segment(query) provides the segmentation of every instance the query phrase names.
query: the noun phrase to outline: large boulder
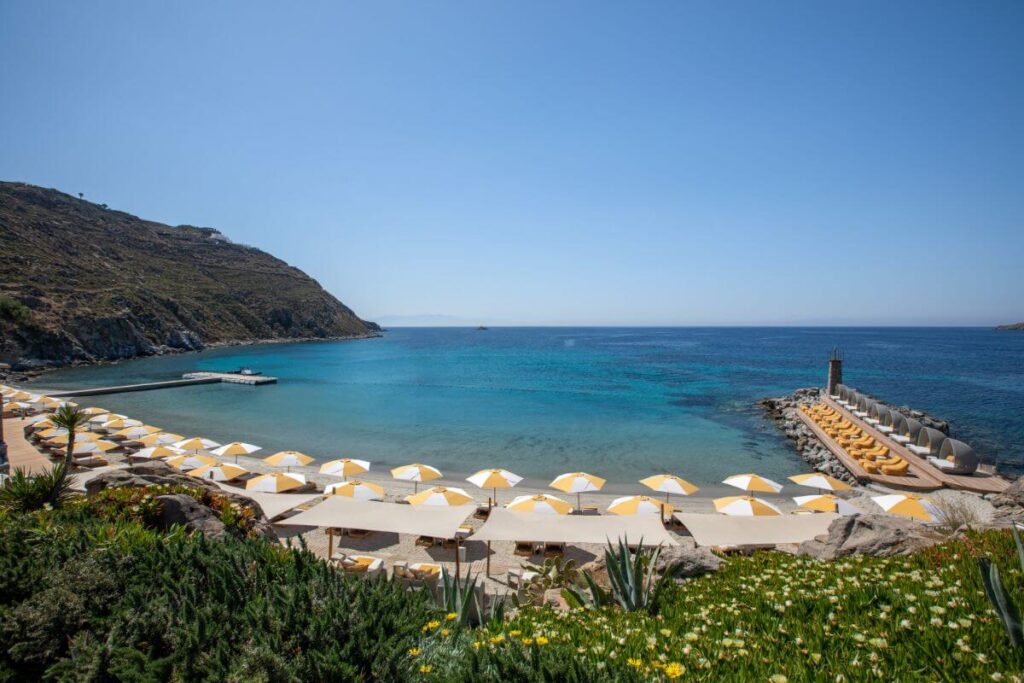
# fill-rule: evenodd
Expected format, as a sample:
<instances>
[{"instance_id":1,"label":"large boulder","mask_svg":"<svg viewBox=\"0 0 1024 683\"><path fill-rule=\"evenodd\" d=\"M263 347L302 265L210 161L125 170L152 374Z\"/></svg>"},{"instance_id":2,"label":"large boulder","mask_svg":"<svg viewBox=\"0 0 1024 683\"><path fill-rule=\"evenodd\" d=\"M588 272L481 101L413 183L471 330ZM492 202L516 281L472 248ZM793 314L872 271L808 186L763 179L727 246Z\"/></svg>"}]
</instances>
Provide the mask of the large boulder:
<instances>
[{"instance_id":1,"label":"large boulder","mask_svg":"<svg viewBox=\"0 0 1024 683\"><path fill-rule=\"evenodd\" d=\"M676 578L690 578L717 571L726 561L706 548L698 547L694 543L677 546L667 547L662 549L655 567L656 572L660 574L668 574Z\"/></svg>"},{"instance_id":2,"label":"large boulder","mask_svg":"<svg viewBox=\"0 0 1024 683\"><path fill-rule=\"evenodd\" d=\"M992 521L993 526L1008 527L1015 523L1024 523L1024 478L1019 478L1004 491L991 497L990 502L995 509Z\"/></svg>"},{"instance_id":3,"label":"large boulder","mask_svg":"<svg viewBox=\"0 0 1024 683\"><path fill-rule=\"evenodd\" d=\"M108 488L128 487L169 486L181 486L208 491L228 500L232 503L251 510L254 520L253 531L271 540L277 540L276 533L260 507L253 499L221 488L214 482L189 476L160 461L152 461L103 472L85 483L88 495L94 495ZM160 496L162 515L169 515L173 519L186 520L177 522L191 529L217 536L224 535L224 526L219 520L219 515L189 496L176 494ZM207 511L209 515L204 514L178 498L187 498L200 508ZM220 527L206 521L211 515Z\"/></svg>"},{"instance_id":4,"label":"large boulder","mask_svg":"<svg viewBox=\"0 0 1024 683\"><path fill-rule=\"evenodd\" d=\"M908 555L944 540L943 536L914 519L878 514L839 517L830 525L828 533L802 543L798 550L798 555L806 555L824 560L832 560L840 557L857 554L884 557Z\"/></svg>"},{"instance_id":5,"label":"large boulder","mask_svg":"<svg viewBox=\"0 0 1024 683\"><path fill-rule=\"evenodd\" d=\"M187 494L168 494L157 496L161 528L168 529L176 525L180 525L190 531L199 531L210 537L219 538L227 534L227 529L217 513Z\"/></svg>"}]
</instances>

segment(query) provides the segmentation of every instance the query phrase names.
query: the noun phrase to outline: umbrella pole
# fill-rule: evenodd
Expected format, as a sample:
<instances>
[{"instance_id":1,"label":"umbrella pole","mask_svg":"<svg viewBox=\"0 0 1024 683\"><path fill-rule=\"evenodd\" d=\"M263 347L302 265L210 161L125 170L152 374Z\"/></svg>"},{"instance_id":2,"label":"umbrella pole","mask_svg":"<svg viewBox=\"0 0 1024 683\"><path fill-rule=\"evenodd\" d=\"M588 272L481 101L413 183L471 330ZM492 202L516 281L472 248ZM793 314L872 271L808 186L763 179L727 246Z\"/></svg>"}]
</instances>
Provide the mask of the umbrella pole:
<instances>
[{"instance_id":1,"label":"umbrella pole","mask_svg":"<svg viewBox=\"0 0 1024 683\"><path fill-rule=\"evenodd\" d=\"M490 578L491 556L491 542L487 540L486 549L487 553L486 560L486 576Z\"/></svg>"},{"instance_id":2,"label":"umbrella pole","mask_svg":"<svg viewBox=\"0 0 1024 683\"><path fill-rule=\"evenodd\" d=\"M328 530L329 545L328 560L333 556L333 546L334 542L333 540L334 536L333 529Z\"/></svg>"},{"instance_id":3,"label":"umbrella pole","mask_svg":"<svg viewBox=\"0 0 1024 683\"><path fill-rule=\"evenodd\" d=\"M460 559L459 555L460 545L460 540L458 536L456 536L455 543L455 554L456 576L457 582L460 578Z\"/></svg>"}]
</instances>

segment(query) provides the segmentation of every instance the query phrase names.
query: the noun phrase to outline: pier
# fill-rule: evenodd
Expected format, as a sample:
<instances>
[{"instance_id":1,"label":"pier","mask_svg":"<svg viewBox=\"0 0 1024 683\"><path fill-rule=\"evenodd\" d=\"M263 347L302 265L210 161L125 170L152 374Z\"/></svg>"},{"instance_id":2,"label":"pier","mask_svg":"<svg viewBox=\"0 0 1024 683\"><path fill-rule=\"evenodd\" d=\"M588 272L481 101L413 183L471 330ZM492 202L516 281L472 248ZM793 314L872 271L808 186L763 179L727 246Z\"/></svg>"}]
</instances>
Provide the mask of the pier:
<instances>
[{"instance_id":1,"label":"pier","mask_svg":"<svg viewBox=\"0 0 1024 683\"><path fill-rule=\"evenodd\" d=\"M277 378L260 375L246 375L234 373L204 372L192 372L183 374L182 379L116 386L87 388L69 391L48 393L52 397L66 398L103 395L192 386L206 384L224 383L239 384L254 386L277 383Z\"/></svg>"}]
</instances>

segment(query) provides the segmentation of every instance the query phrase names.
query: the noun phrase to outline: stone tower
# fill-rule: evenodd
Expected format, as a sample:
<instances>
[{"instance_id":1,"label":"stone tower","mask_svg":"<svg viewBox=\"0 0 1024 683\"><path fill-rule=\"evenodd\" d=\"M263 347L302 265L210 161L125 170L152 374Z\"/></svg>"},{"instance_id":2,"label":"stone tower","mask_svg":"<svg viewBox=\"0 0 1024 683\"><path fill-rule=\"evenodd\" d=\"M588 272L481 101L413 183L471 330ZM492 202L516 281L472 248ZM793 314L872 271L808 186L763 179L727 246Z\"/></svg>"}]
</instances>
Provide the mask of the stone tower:
<instances>
[{"instance_id":1,"label":"stone tower","mask_svg":"<svg viewBox=\"0 0 1024 683\"><path fill-rule=\"evenodd\" d=\"M830 356L828 367L827 391L830 396L834 394L838 385L843 383L842 372L842 355L838 347L834 347Z\"/></svg>"}]
</instances>

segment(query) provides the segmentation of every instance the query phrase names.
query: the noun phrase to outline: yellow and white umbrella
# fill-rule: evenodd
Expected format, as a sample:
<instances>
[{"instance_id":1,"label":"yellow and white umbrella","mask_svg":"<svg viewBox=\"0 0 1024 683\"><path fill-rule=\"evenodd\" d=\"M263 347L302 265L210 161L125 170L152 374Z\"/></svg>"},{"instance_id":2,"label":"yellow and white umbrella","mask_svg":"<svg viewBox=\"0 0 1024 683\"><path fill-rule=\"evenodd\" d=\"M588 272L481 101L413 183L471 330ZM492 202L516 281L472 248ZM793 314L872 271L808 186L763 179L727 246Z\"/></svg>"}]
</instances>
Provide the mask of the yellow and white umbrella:
<instances>
[{"instance_id":1,"label":"yellow and white umbrella","mask_svg":"<svg viewBox=\"0 0 1024 683\"><path fill-rule=\"evenodd\" d=\"M105 409L93 406L94 407L88 407L81 409L82 413L90 417L100 415L106 415L110 413Z\"/></svg>"},{"instance_id":2,"label":"yellow and white umbrella","mask_svg":"<svg viewBox=\"0 0 1024 683\"><path fill-rule=\"evenodd\" d=\"M755 474L738 474L726 478L722 483L747 491L754 492L778 493L783 488L782 485L774 481Z\"/></svg>"},{"instance_id":3,"label":"yellow and white umbrella","mask_svg":"<svg viewBox=\"0 0 1024 683\"><path fill-rule=\"evenodd\" d=\"M236 441L217 447L210 452L220 457L234 456L236 465L239 456L244 455L250 455L260 450L261 447L251 444Z\"/></svg>"},{"instance_id":4,"label":"yellow and white umbrella","mask_svg":"<svg viewBox=\"0 0 1024 683\"><path fill-rule=\"evenodd\" d=\"M118 448L118 444L104 440L99 439L91 441L76 441L72 453L75 455L82 455L103 453L113 449Z\"/></svg>"},{"instance_id":5,"label":"yellow and white umbrella","mask_svg":"<svg viewBox=\"0 0 1024 683\"><path fill-rule=\"evenodd\" d=\"M507 509L524 512L533 512L562 515L569 514L574 510L571 504L557 497L545 494L539 494L535 495L527 495L519 496L514 499L507 505Z\"/></svg>"},{"instance_id":6,"label":"yellow and white umbrella","mask_svg":"<svg viewBox=\"0 0 1024 683\"><path fill-rule=\"evenodd\" d=\"M939 518L939 511L929 499L912 494L893 494L873 497L872 500L887 512L916 519L927 522L936 522Z\"/></svg>"},{"instance_id":7,"label":"yellow and white umbrella","mask_svg":"<svg viewBox=\"0 0 1024 683\"><path fill-rule=\"evenodd\" d=\"M844 500L830 494L816 495L798 496L793 498L794 502L801 508L818 512L831 512L846 516L860 514L859 510Z\"/></svg>"},{"instance_id":8,"label":"yellow and white umbrella","mask_svg":"<svg viewBox=\"0 0 1024 683\"><path fill-rule=\"evenodd\" d=\"M50 411L55 411L65 406L76 407L79 405L75 402L57 399L45 396L38 397L34 402L43 406L44 409Z\"/></svg>"},{"instance_id":9,"label":"yellow and white umbrella","mask_svg":"<svg viewBox=\"0 0 1024 683\"><path fill-rule=\"evenodd\" d=\"M304 466L314 461L312 457L297 451L281 451L263 459L264 462L274 466L289 468L293 466Z\"/></svg>"},{"instance_id":10,"label":"yellow and white umbrella","mask_svg":"<svg viewBox=\"0 0 1024 683\"><path fill-rule=\"evenodd\" d=\"M567 493L575 493L577 496L577 510L581 509L580 500L580 494L584 492L597 491L601 489L607 481L603 478L583 472L573 472L560 475L550 483L550 486Z\"/></svg>"},{"instance_id":11,"label":"yellow and white umbrella","mask_svg":"<svg viewBox=\"0 0 1024 683\"><path fill-rule=\"evenodd\" d=\"M196 454L201 450L209 450L221 446L218 442L208 439L200 437L193 437L173 443L174 447L187 451L191 451Z\"/></svg>"},{"instance_id":12,"label":"yellow and white umbrella","mask_svg":"<svg viewBox=\"0 0 1024 683\"><path fill-rule=\"evenodd\" d=\"M90 432L76 432L75 437L76 444L81 443L98 441L103 439L102 435L97 434ZM62 434L53 436L46 439L46 443L50 446L56 448L65 448L68 440L66 431Z\"/></svg>"},{"instance_id":13,"label":"yellow and white umbrella","mask_svg":"<svg viewBox=\"0 0 1024 683\"><path fill-rule=\"evenodd\" d=\"M100 424L118 419L128 419L127 416L113 413L98 413L89 418L89 422L93 424Z\"/></svg>"},{"instance_id":14,"label":"yellow and white umbrella","mask_svg":"<svg viewBox=\"0 0 1024 683\"><path fill-rule=\"evenodd\" d=\"M343 482L329 485L325 489L325 495L334 495L352 498L358 500L383 500L385 493L384 488L374 483L357 480L350 480Z\"/></svg>"},{"instance_id":15,"label":"yellow and white umbrella","mask_svg":"<svg viewBox=\"0 0 1024 683\"><path fill-rule=\"evenodd\" d=\"M210 456L194 454L184 454L172 457L166 460L167 464L178 469L189 471L204 466L210 466L218 464L217 460Z\"/></svg>"},{"instance_id":16,"label":"yellow and white umbrella","mask_svg":"<svg viewBox=\"0 0 1024 683\"><path fill-rule=\"evenodd\" d=\"M168 432L160 432L147 435L137 440L146 446L169 445L182 441L185 438L181 435Z\"/></svg>"},{"instance_id":17,"label":"yellow and white umbrella","mask_svg":"<svg viewBox=\"0 0 1024 683\"><path fill-rule=\"evenodd\" d=\"M114 436L120 436L127 440L137 440L147 435L161 432L160 428L148 425L141 425L124 428L113 433Z\"/></svg>"},{"instance_id":18,"label":"yellow and white umbrella","mask_svg":"<svg viewBox=\"0 0 1024 683\"><path fill-rule=\"evenodd\" d=\"M35 431L41 431L55 426L49 415L38 415L29 420Z\"/></svg>"},{"instance_id":19,"label":"yellow and white umbrella","mask_svg":"<svg viewBox=\"0 0 1024 683\"><path fill-rule=\"evenodd\" d=\"M749 496L732 496L715 499L714 503L716 510L721 513L733 516L769 516L782 514L778 508L764 500Z\"/></svg>"},{"instance_id":20,"label":"yellow and white umbrella","mask_svg":"<svg viewBox=\"0 0 1024 683\"><path fill-rule=\"evenodd\" d=\"M667 503L642 495L635 495L622 497L613 500L608 509L609 512L619 515L656 514L665 515L665 513L670 514L673 510L672 506Z\"/></svg>"},{"instance_id":21,"label":"yellow and white umbrella","mask_svg":"<svg viewBox=\"0 0 1024 683\"><path fill-rule=\"evenodd\" d=\"M340 458L323 463L319 469L319 473L335 476L340 476L346 479L350 476L367 472L370 468L370 462L363 460L351 458Z\"/></svg>"},{"instance_id":22,"label":"yellow and white umbrella","mask_svg":"<svg viewBox=\"0 0 1024 683\"><path fill-rule=\"evenodd\" d=\"M37 432L40 437L47 440L53 439L59 437L66 437L68 433L66 428L53 426ZM75 428L76 436L80 434L89 433L86 427L80 427L76 429Z\"/></svg>"},{"instance_id":23,"label":"yellow and white umbrella","mask_svg":"<svg viewBox=\"0 0 1024 683\"><path fill-rule=\"evenodd\" d=\"M507 470L497 468L482 470L468 477L466 480L483 489L492 488L493 496L493 503L497 504L496 490L499 488L512 488L523 480L521 477Z\"/></svg>"},{"instance_id":24,"label":"yellow and white umbrella","mask_svg":"<svg viewBox=\"0 0 1024 683\"><path fill-rule=\"evenodd\" d=\"M33 400L33 394L24 391L16 390L6 396L7 400L15 402L25 402Z\"/></svg>"},{"instance_id":25,"label":"yellow and white umbrella","mask_svg":"<svg viewBox=\"0 0 1024 683\"><path fill-rule=\"evenodd\" d=\"M818 489L820 491L824 490L835 491L851 490L851 486L835 478L825 474L815 472L811 473L791 476L788 478L795 483L802 486Z\"/></svg>"},{"instance_id":26,"label":"yellow and white umbrella","mask_svg":"<svg viewBox=\"0 0 1024 683\"><path fill-rule=\"evenodd\" d=\"M433 480L443 476L439 470L431 466L418 463L408 464L391 469L392 477L396 479L414 482L414 491L418 491L418 483Z\"/></svg>"},{"instance_id":27,"label":"yellow and white umbrella","mask_svg":"<svg viewBox=\"0 0 1024 683\"><path fill-rule=\"evenodd\" d=\"M677 476L670 474L661 474L651 476L639 481L652 490L665 493L665 503L669 504L669 496L672 494L683 495L690 495L698 490L697 486Z\"/></svg>"},{"instance_id":28,"label":"yellow and white umbrella","mask_svg":"<svg viewBox=\"0 0 1024 683\"><path fill-rule=\"evenodd\" d=\"M164 459L183 455L184 451L173 447L161 445L149 447L140 450L135 453L131 454L131 458L148 459Z\"/></svg>"},{"instance_id":29,"label":"yellow and white umbrella","mask_svg":"<svg viewBox=\"0 0 1024 683\"><path fill-rule=\"evenodd\" d=\"M468 504L474 501L463 489L452 487L436 486L421 492L407 496L406 500L413 505L440 506L452 506Z\"/></svg>"},{"instance_id":30,"label":"yellow and white umbrella","mask_svg":"<svg viewBox=\"0 0 1024 683\"><path fill-rule=\"evenodd\" d=\"M274 472L276 473L265 474L246 481L246 489L250 490L273 493L280 493L305 486L307 481L302 474L285 472L287 473Z\"/></svg>"},{"instance_id":31,"label":"yellow and white umbrella","mask_svg":"<svg viewBox=\"0 0 1024 683\"><path fill-rule=\"evenodd\" d=\"M245 468L232 464L223 464L219 463L214 465L207 465L194 469L188 471L187 474L193 477L216 481L229 481L249 472Z\"/></svg>"},{"instance_id":32,"label":"yellow and white umbrella","mask_svg":"<svg viewBox=\"0 0 1024 683\"><path fill-rule=\"evenodd\" d=\"M30 403L22 401L5 401L3 407L5 411L18 412L22 412L31 410L35 407Z\"/></svg>"},{"instance_id":33,"label":"yellow and white umbrella","mask_svg":"<svg viewBox=\"0 0 1024 683\"><path fill-rule=\"evenodd\" d=\"M143 423L139 420L128 418L116 418L111 420L101 423L101 427L111 432L125 429L131 427L136 427L143 426Z\"/></svg>"}]
</instances>

